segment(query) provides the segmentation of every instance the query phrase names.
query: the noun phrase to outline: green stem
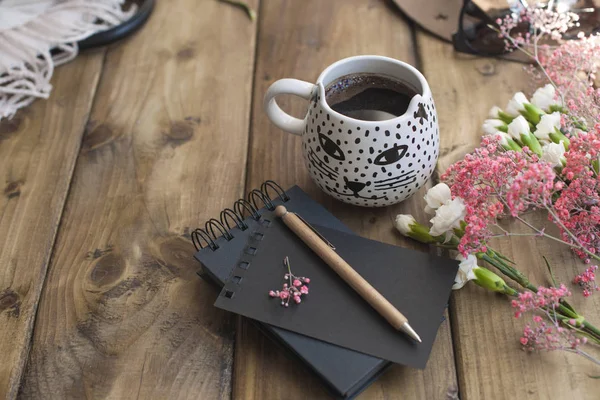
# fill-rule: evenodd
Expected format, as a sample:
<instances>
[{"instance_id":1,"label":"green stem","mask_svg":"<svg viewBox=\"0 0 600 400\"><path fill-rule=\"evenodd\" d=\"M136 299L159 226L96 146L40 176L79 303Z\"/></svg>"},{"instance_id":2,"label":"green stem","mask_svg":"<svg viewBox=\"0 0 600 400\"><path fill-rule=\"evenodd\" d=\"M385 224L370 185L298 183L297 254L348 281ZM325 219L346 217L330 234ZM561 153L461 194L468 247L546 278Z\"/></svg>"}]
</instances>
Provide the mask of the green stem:
<instances>
[{"instance_id":1,"label":"green stem","mask_svg":"<svg viewBox=\"0 0 600 400\"><path fill-rule=\"evenodd\" d=\"M487 254L483 253L478 257L487 262L495 267L505 275L511 279L519 283L518 280L517 276L512 273L513 272L506 268L501 264L499 263L495 259L491 257Z\"/></svg>"},{"instance_id":2,"label":"green stem","mask_svg":"<svg viewBox=\"0 0 600 400\"><path fill-rule=\"evenodd\" d=\"M515 268L504 263L501 259L499 255L491 250L496 257L495 260L502 264L502 268L498 268L502 272L506 269L510 270L511 275L507 275L522 286L534 292L538 291L537 287L529 282L529 280L519 271ZM562 315L570 319L579 319L583 317L578 313L562 304L558 304L557 310ZM583 327L592 333L596 338L600 339L600 330L583 318L583 321L579 321ZM491 264L497 267L497 264ZM512 275L513 275L517 278L515 279Z\"/></svg>"},{"instance_id":3,"label":"green stem","mask_svg":"<svg viewBox=\"0 0 600 400\"><path fill-rule=\"evenodd\" d=\"M581 316L572 310L559 303L557 309L561 314L570 319L577 319L581 317Z\"/></svg>"},{"instance_id":4,"label":"green stem","mask_svg":"<svg viewBox=\"0 0 600 400\"><path fill-rule=\"evenodd\" d=\"M524 288L537 294L538 287L532 284L526 276L517 269L506 262L513 262L501 254L490 249L485 253L480 253L476 256L485 261L497 269L506 276L514 281ZM580 315L574 310L560 303L555 310L565 319L576 319L584 330L585 334L593 338L596 342L600 341L600 330ZM440 237L436 238L437 241L436 246L448 249L456 250L460 240L454 235L450 240L446 242ZM567 324L571 327L573 325Z\"/></svg>"},{"instance_id":5,"label":"green stem","mask_svg":"<svg viewBox=\"0 0 600 400\"><path fill-rule=\"evenodd\" d=\"M486 253L487 259L484 260L489 262L510 278L512 279L523 287L537 293L537 287L531 283L527 277L516 268L506 263L497 253L492 250L488 250L488 253ZM490 258L492 262L488 261Z\"/></svg>"},{"instance_id":6,"label":"green stem","mask_svg":"<svg viewBox=\"0 0 600 400\"><path fill-rule=\"evenodd\" d=\"M580 329L569 324L563 320L563 325L572 330L583 336L584 336L595 343L600 345L600 340L598 337L587 331Z\"/></svg>"},{"instance_id":7,"label":"green stem","mask_svg":"<svg viewBox=\"0 0 600 400\"><path fill-rule=\"evenodd\" d=\"M481 258L483 259L495 267L504 274L518 283L523 287L533 292L537 292L538 288L534 285L519 271L515 268L506 264L497 253L490 249L487 253L491 252L494 258L490 257L490 255L486 254ZM600 330L590 323L582 316L575 311L560 303L556 309L557 313L558 312L564 317L568 319L576 319L587 332L587 334L594 337L596 341L600 340Z\"/></svg>"},{"instance_id":8,"label":"green stem","mask_svg":"<svg viewBox=\"0 0 600 400\"><path fill-rule=\"evenodd\" d=\"M449 244L445 244L441 243L443 244L435 244L435 246L441 248L451 250L456 250L456 246Z\"/></svg>"},{"instance_id":9,"label":"green stem","mask_svg":"<svg viewBox=\"0 0 600 400\"><path fill-rule=\"evenodd\" d=\"M582 323L583 327L591 332L599 339L600 339L600 330L593 325L588 322L588 321L584 319Z\"/></svg>"}]
</instances>

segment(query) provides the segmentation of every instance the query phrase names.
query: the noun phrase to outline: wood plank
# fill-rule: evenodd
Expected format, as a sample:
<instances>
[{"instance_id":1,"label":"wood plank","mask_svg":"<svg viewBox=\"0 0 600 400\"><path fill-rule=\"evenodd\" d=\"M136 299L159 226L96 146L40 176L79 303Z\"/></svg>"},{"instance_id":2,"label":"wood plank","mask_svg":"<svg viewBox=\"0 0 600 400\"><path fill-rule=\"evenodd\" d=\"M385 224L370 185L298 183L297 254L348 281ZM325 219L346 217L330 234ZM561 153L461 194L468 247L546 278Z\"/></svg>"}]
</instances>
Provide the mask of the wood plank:
<instances>
[{"instance_id":1,"label":"wood plank","mask_svg":"<svg viewBox=\"0 0 600 400\"><path fill-rule=\"evenodd\" d=\"M53 90L49 100L36 102L19 112L13 119L0 121L0 233L0 338L0 352L2 359L0 366L0 398L15 398L28 356L37 307L46 275L47 268L58 225L63 209L81 141L102 66L103 50L82 55L75 61L57 69L52 80Z\"/></svg>"},{"instance_id":2,"label":"wood plank","mask_svg":"<svg viewBox=\"0 0 600 400\"><path fill-rule=\"evenodd\" d=\"M180 0L158 3L146 27L129 40L110 48L78 162L40 305L29 363L21 392L24 398L113 398L226 399L230 398L234 332L231 317L212 306L217 291L195 275L198 266L188 233L242 195L246 159L256 25L238 8L212 0Z\"/></svg>"},{"instance_id":3,"label":"wood plank","mask_svg":"<svg viewBox=\"0 0 600 400\"><path fill-rule=\"evenodd\" d=\"M520 349L519 339L526 321L515 319L507 298L489 293L474 285L469 285L454 294L451 306L452 323L459 377L460 396L461 400L486 399L534 399L545 398L568 399L597 399L600 381L588 378L586 374L597 375L597 368L577 355L556 353L527 354ZM522 65L498 60L478 58L454 53L451 45L442 42L424 33L419 33L417 42L423 65L423 70L430 83L437 104L441 136L441 157L437 167L440 174L451 164L479 145L481 134L481 125L491 107L497 105L504 107L515 91L528 89ZM585 268L567 249L544 240L529 238L494 241L492 245L517 262L519 266L534 282L547 285L549 278L541 256L546 255L553 264L558 277L569 286L573 276ZM600 323L599 307L600 300L596 297L585 300L576 295L573 304L593 322ZM538 214L532 214L527 217L538 226L544 226L547 218ZM515 223L510 223L510 229L519 228ZM517 232L526 232L525 228Z\"/></svg>"},{"instance_id":4,"label":"wood plank","mask_svg":"<svg viewBox=\"0 0 600 400\"><path fill-rule=\"evenodd\" d=\"M262 98L269 85L278 78L291 77L313 82L325 67L338 59L359 54L381 54L416 64L411 28L393 6L377 0L327 1L313 0L302 2L287 0L263 0L254 91L252 132L247 191L256 186L266 179L275 179L284 187L298 184L361 235L394 244L416 247L414 243L404 240L394 231L392 221L396 214L410 212L417 214L422 211L422 191L409 200L399 205L382 209L363 209L340 203L321 192L310 179L303 164L300 138L282 132L271 123L262 110ZM290 399L329 398L316 376L303 370L299 362L278 348L246 321L242 321L236 340L234 383L234 399L247 399L285 398ZM431 358L426 369L422 371L395 366L359 397L365 399L402 398L423 398L440 399L457 392L453 353L448 322L443 322ZM281 98L282 107L294 115L301 116L306 112L306 102Z\"/></svg>"}]
</instances>

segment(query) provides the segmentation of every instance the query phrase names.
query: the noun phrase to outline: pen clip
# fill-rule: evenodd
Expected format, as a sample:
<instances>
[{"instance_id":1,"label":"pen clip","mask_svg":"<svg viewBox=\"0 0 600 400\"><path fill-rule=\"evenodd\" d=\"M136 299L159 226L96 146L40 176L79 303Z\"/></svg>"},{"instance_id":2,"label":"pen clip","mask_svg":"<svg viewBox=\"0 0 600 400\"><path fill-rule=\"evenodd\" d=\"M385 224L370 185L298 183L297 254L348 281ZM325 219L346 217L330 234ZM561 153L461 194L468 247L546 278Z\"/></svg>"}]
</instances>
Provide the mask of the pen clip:
<instances>
[{"instance_id":1,"label":"pen clip","mask_svg":"<svg viewBox=\"0 0 600 400\"><path fill-rule=\"evenodd\" d=\"M293 213L306 225L318 236L333 250L335 250L336 249L334 245L328 240L319 232L311 225L301 216L297 213Z\"/></svg>"}]
</instances>

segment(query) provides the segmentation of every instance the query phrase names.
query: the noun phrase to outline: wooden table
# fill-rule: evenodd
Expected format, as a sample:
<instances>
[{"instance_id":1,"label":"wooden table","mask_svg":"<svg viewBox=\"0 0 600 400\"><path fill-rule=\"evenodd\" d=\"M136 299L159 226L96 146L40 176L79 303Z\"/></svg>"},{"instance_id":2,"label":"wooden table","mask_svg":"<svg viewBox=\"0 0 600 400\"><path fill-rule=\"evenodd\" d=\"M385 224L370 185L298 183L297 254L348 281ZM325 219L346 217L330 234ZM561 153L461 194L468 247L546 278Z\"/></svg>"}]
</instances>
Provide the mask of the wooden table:
<instances>
[{"instance_id":1,"label":"wooden table","mask_svg":"<svg viewBox=\"0 0 600 400\"><path fill-rule=\"evenodd\" d=\"M318 190L304 170L299 139L274 127L262 112L262 98L269 84L285 76L314 81L323 68L338 59L357 54L381 54L406 61L420 68L429 80L439 112L441 132L441 158L431 186L445 168L478 145L482 120L493 103L504 105L514 91L526 88L519 65L490 59L477 59L455 54L451 46L415 28L389 2L378 0L250 0L260 18L253 24L241 10L212 0L161 0L145 29L123 43L86 53L55 72L51 99L37 102L0 125L0 323L0 396L9 398L224 399L309 399L328 398L318 380L246 322L212 307L216 289L197 277L190 231L266 179L276 179L283 187L298 184L361 235L390 243L428 250L400 237L391 226L397 213L412 213L426 223L428 217L422 213L424 189L402 204L382 209L360 209L336 202ZM525 321L514 319L507 300L471 285L452 296L448 320L442 324L427 368L423 371L396 366L364 392L360 399L598 399L600 381L588 378L600 372L575 355L553 354L528 355L521 351L517 339ZM548 280L540 255L549 255L561 279L566 280L582 267L568 251L534 238L496 243L505 254L517 260L539 284ZM600 323L600 295L584 301L578 296L575 303L595 324ZM306 104L286 98L285 108L300 116Z\"/></svg>"}]
</instances>

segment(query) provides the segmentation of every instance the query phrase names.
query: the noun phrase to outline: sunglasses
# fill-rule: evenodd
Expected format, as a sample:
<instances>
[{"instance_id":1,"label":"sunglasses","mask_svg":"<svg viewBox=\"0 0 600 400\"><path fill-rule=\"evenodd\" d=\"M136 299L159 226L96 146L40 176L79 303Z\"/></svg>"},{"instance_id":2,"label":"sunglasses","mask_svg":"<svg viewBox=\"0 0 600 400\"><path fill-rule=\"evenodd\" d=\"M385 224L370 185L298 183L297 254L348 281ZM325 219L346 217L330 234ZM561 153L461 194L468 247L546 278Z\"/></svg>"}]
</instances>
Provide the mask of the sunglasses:
<instances>
[{"instance_id":1,"label":"sunglasses","mask_svg":"<svg viewBox=\"0 0 600 400\"><path fill-rule=\"evenodd\" d=\"M497 56L523 62L530 62L530 58L520 52L515 52L511 49L506 48L504 39L498 35L499 28L496 19L503 19L508 16L518 15L519 7L528 8L528 3L524 0L518 1L516 7L505 9L495 9L484 11L473 0L465 0L460 12L457 31L452 37L455 50L464 53L493 57ZM579 26L568 31L563 35L563 39L575 39L579 32L583 32L588 35L600 32L600 7L596 7L593 0L563 0L561 1L549 1L541 5L536 6L559 12L571 12L579 15ZM520 34L533 33L531 25L524 20L511 30L511 34Z\"/></svg>"}]
</instances>

